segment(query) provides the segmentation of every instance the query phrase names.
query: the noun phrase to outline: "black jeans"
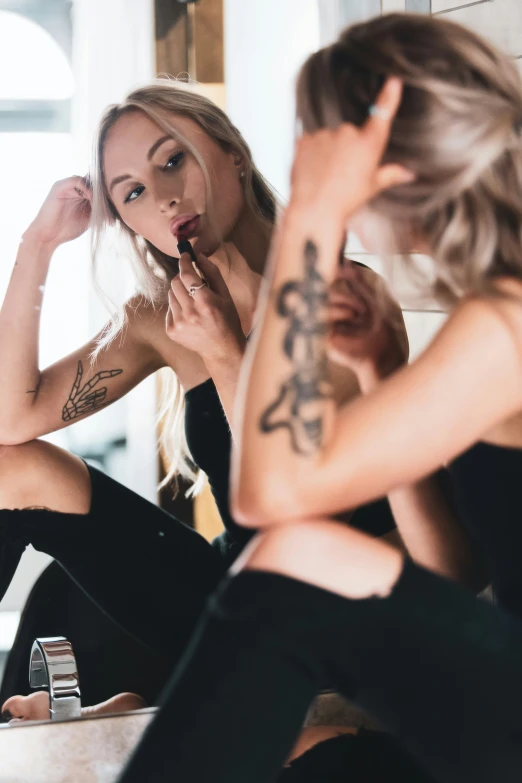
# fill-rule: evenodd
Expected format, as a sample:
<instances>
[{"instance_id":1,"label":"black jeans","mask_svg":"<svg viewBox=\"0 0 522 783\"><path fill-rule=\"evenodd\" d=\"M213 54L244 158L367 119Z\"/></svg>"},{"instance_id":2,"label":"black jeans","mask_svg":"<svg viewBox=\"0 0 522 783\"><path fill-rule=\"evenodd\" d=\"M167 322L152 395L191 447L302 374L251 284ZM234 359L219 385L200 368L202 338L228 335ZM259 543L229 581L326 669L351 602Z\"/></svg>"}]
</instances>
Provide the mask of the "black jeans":
<instances>
[{"instance_id":1,"label":"black jeans","mask_svg":"<svg viewBox=\"0 0 522 783\"><path fill-rule=\"evenodd\" d=\"M118 783L271 783L276 780L299 732L308 707L321 684L329 680L339 691L359 704L394 737L428 775L440 783L519 783L522 778L522 631L519 623L462 588L408 563L389 597L349 600L310 585L275 574L247 571L224 581L212 599L184 657L162 699L162 707Z\"/></svg>"},{"instance_id":2,"label":"black jeans","mask_svg":"<svg viewBox=\"0 0 522 783\"><path fill-rule=\"evenodd\" d=\"M216 588L227 567L226 553L222 553L196 532L159 508L90 466L92 493L90 512L85 515L60 513L46 510L0 510L0 599L10 583L24 549L29 544L55 558L67 573L101 610L130 634L153 650L175 662L179 660L202 612L207 597Z\"/></svg>"},{"instance_id":3,"label":"black jeans","mask_svg":"<svg viewBox=\"0 0 522 783\"><path fill-rule=\"evenodd\" d=\"M174 664L178 662L205 606L205 602L243 546L229 531L211 544L195 531L161 509L89 465L91 480L91 507L87 515L65 514L47 510L0 510L0 602L12 579L22 554L28 544L52 556L100 610L136 639ZM393 518L386 502L379 501L357 510L354 525L367 532L380 536L394 527ZM67 588L66 581L62 579L60 599Z\"/></svg>"}]
</instances>

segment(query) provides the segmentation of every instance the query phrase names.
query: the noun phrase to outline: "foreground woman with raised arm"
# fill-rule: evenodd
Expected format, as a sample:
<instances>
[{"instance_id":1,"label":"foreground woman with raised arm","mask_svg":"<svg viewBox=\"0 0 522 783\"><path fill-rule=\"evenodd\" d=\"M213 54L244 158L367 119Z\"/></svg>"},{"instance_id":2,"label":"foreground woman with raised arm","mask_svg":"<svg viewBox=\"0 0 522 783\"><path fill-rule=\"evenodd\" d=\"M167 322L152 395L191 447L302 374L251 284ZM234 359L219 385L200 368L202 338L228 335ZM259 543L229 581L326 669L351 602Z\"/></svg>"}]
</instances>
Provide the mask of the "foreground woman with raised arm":
<instances>
[{"instance_id":1,"label":"foreground woman with raised arm","mask_svg":"<svg viewBox=\"0 0 522 783\"><path fill-rule=\"evenodd\" d=\"M261 328L251 351L236 453L235 513L243 525L265 528L240 559L212 602L160 713L120 782L151 781L211 780L215 783L269 783L277 777L316 690L326 681L359 704L397 740L398 746L418 764L418 779L443 783L519 781L522 774L522 626L519 618L476 599L473 593L405 559L399 551L332 520L334 513L381 495L417 497L424 514L402 534L414 539L417 561L443 574L452 555L424 481L442 465L451 463L462 518L481 544L493 585L503 603L520 608L522 551L518 520L522 497L519 487L522 453L522 88L516 67L476 35L443 19L393 14L350 28L334 45L313 55L301 71L297 106L306 133L297 146L290 203L274 248ZM387 253L421 248L433 256L436 287L453 304L450 318L432 344L413 364L380 383L378 339L382 325L355 340L353 318L336 317L330 330L324 296L337 268L339 247L348 224L367 237L369 216L388 229ZM332 404L325 362L329 351L358 367L367 379L368 396L337 411ZM298 330L286 299L289 290L301 292Z\"/></svg>"}]
</instances>

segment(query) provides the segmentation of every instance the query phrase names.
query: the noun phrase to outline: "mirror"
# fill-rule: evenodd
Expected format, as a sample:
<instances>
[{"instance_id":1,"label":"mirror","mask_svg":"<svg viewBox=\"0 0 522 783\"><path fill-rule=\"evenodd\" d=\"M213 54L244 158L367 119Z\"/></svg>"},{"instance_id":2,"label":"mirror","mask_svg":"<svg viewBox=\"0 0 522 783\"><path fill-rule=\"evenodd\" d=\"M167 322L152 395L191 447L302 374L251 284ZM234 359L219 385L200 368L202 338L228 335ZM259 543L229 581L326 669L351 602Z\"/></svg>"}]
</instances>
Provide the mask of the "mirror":
<instances>
[{"instance_id":1,"label":"mirror","mask_svg":"<svg viewBox=\"0 0 522 783\"><path fill-rule=\"evenodd\" d=\"M335 38L344 25L392 10L431 13L462 21L506 46L520 65L522 18L511 0L493 3L434 0L206 0L195 3L149 0L134 4L76 0L72 17L70 0L36 0L26 4L0 3L0 74L0 148L2 236L0 358L6 370L4 417L0 417L0 501L0 542L16 572L0 604L0 705L18 695L7 716L42 723L31 739L31 751L51 767L54 744L77 742L81 716L93 743L97 730L93 717L105 717L104 747L124 746L118 759L107 752L107 781L140 736L216 585L254 533L234 525L228 497L232 402L218 385L202 335L197 350L177 333L172 310L193 307L216 271L204 259L211 255L230 289L234 313L227 359L247 343L279 203L287 200L295 134L295 77L306 56ZM76 668L59 671L67 698L76 698L77 675L85 713L64 708L62 729L47 725L64 707L44 679L28 679L29 661L46 668L45 647L36 640L57 636L73 644ZM180 107L171 133L168 117L157 123L142 106L159 107L172 83L133 93L132 102L105 118L99 171L64 183L75 171L86 175L99 116L139 84L150 84L157 73L179 78ZM434 301L415 304L406 280L397 280L395 291L403 310L412 359L426 346L447 316ZM337 705L332 713L325 706L332 694L323 693L308 726L366 726L366 718ZM0 730L0 755L25 783L26 727L19 725L12 751ZM350 233L346 251L353 260L381 273L382 262ZM195 266L178 257L178 243L191 240L200 255ZM384 502L366 512L384 523L378 534L388 534L389 508ZM225 224L235 208L233 228L224 248L212 221ZM96 189L97 225L85 233L92 186ZM162 225L143 216L146 193L160 210ZM92 238L97 259L103 297L91 281ZM114 331L102 333L109 304ZM214 109L191 102L193 96L212 100ZM124 713L134 728L112 719L112 713ZM209 182L222 197L206 201ZM32 542L18 565L14 562L24 544ZM227 263L230 256L240 261L238 274ZM182 476L177 494L170 470ZM180 300L172 305L172 292L179 283Z\"/></svg>"}]
</instances>

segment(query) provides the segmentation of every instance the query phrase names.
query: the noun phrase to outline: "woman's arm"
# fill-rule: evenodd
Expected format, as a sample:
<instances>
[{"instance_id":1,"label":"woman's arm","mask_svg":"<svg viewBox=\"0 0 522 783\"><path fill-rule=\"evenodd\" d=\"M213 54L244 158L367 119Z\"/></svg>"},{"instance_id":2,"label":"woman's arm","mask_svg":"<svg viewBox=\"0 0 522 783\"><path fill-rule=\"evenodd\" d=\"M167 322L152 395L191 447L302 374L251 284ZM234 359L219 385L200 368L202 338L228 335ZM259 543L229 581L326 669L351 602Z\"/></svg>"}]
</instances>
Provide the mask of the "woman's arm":
<instances>
[{"instance_id":1,"label":"woman's arm","mask_svg":"<svg viewBox=\"0 0 522 783\"><path fill-rule=\"evenodd\" d=\"M172 279L166 333L170 340L200 356L214 382L234 438L235 436L233 415L241 367L246 349L247 341L237 309L218 267L203 255L199 255L199 273L196 272L189 256L183 253L180 260L180 274ZM350 369L340 367L332 363L330 369L335 405L341 405L354 398L359 392L358 382L354 372ZM201 288L202 280L199 274L203 274L207 284ZM189 293L191 286L197 287L192 298Z\"/></svg>"},{"instance_id":2,"label":"woman's arm","mask_svg":"<svg viewBox=\"0 0 522 783\"><path fill-rule=\"evenodd\" d=\"M94 366L90 357L97 344L95 340L41 372L39 368L39 325L46 277L54 250L60 245L81 235L89 223L90 209L87 186L82 178L74 177L54 185L39 214L27 231L20 246L10 283L0 313L0 367L3 375L0 390L0 444L7 445L22 443L69 425L79 418L91 415L125 394L145 377L164 363L147 342L143 327L142 309L129 305L129 322L124 341L117 339L100 353Z\"/></svg>"},{"instance_id":3,"label":"woman's arm","mask_svg":"<svg viewBox=\"0 0 522 783\"><path fill-rule=\"evenodd\" d=\"M448 475L442 470L418 481L390 492L388 498L401 538L409 554L414 561L426 568L446 577L466 584L478 592L487 586L487 578L483 562L480 555L457 516L452 500Z\"/></svg>"},{"instance_id":4,"label":"woman's arm","mask_svg":"<svg viewBox=\"0 0 522 783\"><path fill-rule=\"evenodd\" d=\"M243 346L236 345L229 355L222 360L212 357L206 360L205 363L209 373L213 380L232 434L234 439L236 435L233 425L233 414L238 384L238 380L241 366L246 348L246 338Z\"/></svg>"},{"instance_id":5,"label":"woman's arm","mask_svg":"<svg viewBox=\"0 0 522 783\"><path fill-rule=\"evenodd\" d=\"M400 180L400 172L377 166L386 142L386 122L379 113L360 131L344 125L336 131L325 131L301 143L294 173L294 190L298 191L286 213L279 240L274 249L272 280L266 296L263 323L249 357L250 373L245 382L241 440L235 456L233 500L235 517L244 524L256 527L319 514L330 514L356 506L424 478L480 438L487 430L522 407L522 370L519 349L504 318L506 309L515 307L476 300L463 302L420 360L399 371L368 396L335 413L325 367L327 328L326 291L336 271L338 255L348 217L380 190ZM388 113L393 116L393 103L399 99L388 92Z\"/></svg>"},{"instance_id":6,"label":"woman's arm","mask_svg":"<svg viewBox=\"0 0 522 783\"><path fill-rule=\"evenodd\" d=\"M338 282L330 292L328 354L342 366L350 368L356 373L362 393L366 395L374 391L388 377L408 362L409 348L402 312L398 303L391 297L383 279L368 269L348 263L343 265ZM482 562L455 512L451 489L446 471L442 470L415 483L401 487L389 493L388 499L402 542L414 560L425 567L447 577L464 582L480 591L486 584Z\"/></svg>"},{"instance_id":7,"label":"woman's arm","mask_svg":"<svg viewBox=\"0 0 522 783\"><path fill-rule=\"evenodd\" d=\"M0 366L2 374L2 383L0 387L0 440L3 445L10 439L17 424L30 414L36 397L40 379L38 360L39 352L39 333L41 308L45 283L53 250L41 243L28 239L20 244L13 271L0 314Z\"/></svg>"},{"instance_id":8,"label":"woman's arm","mask_svg":"<svg viewBox=\"0 0 522 783\"><path fill-rule=\"evenodd\" d=\"M179 263L180 273L172 278L166 326L166 336L175 344L201 357L215 384L226 417L232 430L232 413L235 400L239 373L247 342L236 306L218 267L203 255L199 253L197 270L188 253L182 253Z\"/></svg>"},{"instance_id":9,"label":"woman's arm","mask_svg":"<svg viewBox=\"0 0 522 783\"><path fill-rule=\"evenodd\" d=\"M93 364L91 356L96 347L97 338L40 372L34 362L36 383L33 394L25 394L25 385L17 379L16 366L11 370L11 387L7 390L7 384L2 384L2 393L11 395L9 417L2 413L0 427L0 444L13 445L26 442L68 426L81 418L85 418L101 410L122 397L149 375L166 364L159 354L151 347L140 319L140 310L131 302L128 306L128 321L123 340L118 337L107 347L101 350ZM19 365L22 370L29 365L26 356L20 356Z\"/></svg>"},{"instance_id":10,"label":"woman's arm","mask_svg":"<svg viewBox=\"0 0 522 783\"><path fill-rule=\"evenodd\" d=\"M288 214L271 287L267 297L263 322L249 358L250 369L244 401L240 446L236 453L234 491L236 519L255 527L315 514L330 514L353 507L423 478L436 470L476 441L494 425L522 408L522 369L519 350L506 323L493 303L476 300L462 303L424 354L413 364L398 371L374 391L335 414L327 379L323 369L326 352L326 313L322 304L307 312L306 323L281 314L281 297L289 287L310 285L310 228ZM319 227L313 233L315 270L330 266L334 270L337 253L328 236L323 241ZM314 348L307 354L297 350L298 338ZM328 274L320 274L319 292L325 290ZM302 356L313 355L313 361L306 365Z\"/></svg>"},{"instance_id":11,"label":"woman's arm","mask_svg":"<svg viewBox=\"0 0 522 783\"><path fill-rule=\"evenodd\" d=\"M38 361L39 332L41 309L47 275L54 250L61 244L81 235L88 226L90 215L90 205L86 182L78 177L71 178L55 183L36 218L26 232L20 244L9 285L0 312L0 366L2 373L2 383L0 387L0 435L3 442L10 437L21 421L32 412L40 381Z\"/></svg>"}]
</instances>

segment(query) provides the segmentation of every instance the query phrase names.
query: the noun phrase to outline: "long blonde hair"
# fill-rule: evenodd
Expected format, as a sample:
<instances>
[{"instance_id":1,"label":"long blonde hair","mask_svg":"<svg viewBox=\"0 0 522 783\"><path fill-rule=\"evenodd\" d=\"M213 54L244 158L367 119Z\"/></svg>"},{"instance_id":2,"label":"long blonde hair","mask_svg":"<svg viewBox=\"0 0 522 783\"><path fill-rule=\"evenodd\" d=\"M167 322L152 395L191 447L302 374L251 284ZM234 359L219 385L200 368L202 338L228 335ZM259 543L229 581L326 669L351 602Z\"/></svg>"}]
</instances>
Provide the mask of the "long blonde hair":
<instances>
[{"instance_id":1,"label":"long blonde hair","mask_svg":"<svg viewBox=\"0 0 522 783\"><path fill-rule=\"evenodd\" d=\"M303 66L298 82L297 111L305 130L310 131L349 122L361 127L386 77L399 76L405 87L383 161L400 163L415 173L416 181L380 194L369 206L393 246L399 248L404 236L420 237L426 243L435 262L431 293L449 305L465 294L491 292L491 280L503 275L522 277L522 83L516 65L482 38L459 24L426 15L388 14L348 28L334 44L313 54Z\"/></svg>"},{"instance_id":2,"label":"long blonde hair","mask_svg":"<svg viewBox=\"0 0 522 783\"><path fill-rule=\"evenodd\" d=\"M208 136L227 152L233 151L242 157L243 183L246 204L263 224L271 225L275 222L276 204L274 193L255 165L248 145L225 113L210 100L194 92L185 85L169 79L160 79L151 84L132 91L121 104L108 106L101 120L96 138L92 176L93 199L92 208L92 235L95 278L98 279L100 250L108 227L116 228L120 238L130 243L130 257L139 292L155 308L167 303L167 294L175 268L174 260L133 232L123 223L109 196L104 175L103 158L107 135L118 119L129 112L141 111L168 134L177 139L192 153L202 168L207 186L207 198L211 197L209 175L201 155L173 124L172 115L184 116L197 123ZM197 480L199 473L191 458L186 441L184 426L184 393L173 371L167 368L161 371L161 401L158 423L161 427L161 447L170 465L164 484L172 482L173 488L177 490L177 476L196 483L193 490L201 485ZM96 355L118 335L124 335L126 320L126 309L113 307L109 326L100 337L95 351Z\"/></svg>"}]
</instances>

